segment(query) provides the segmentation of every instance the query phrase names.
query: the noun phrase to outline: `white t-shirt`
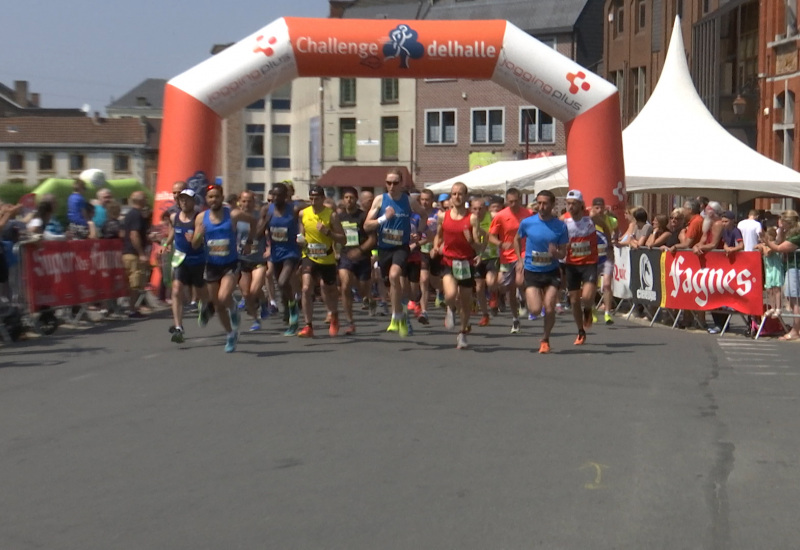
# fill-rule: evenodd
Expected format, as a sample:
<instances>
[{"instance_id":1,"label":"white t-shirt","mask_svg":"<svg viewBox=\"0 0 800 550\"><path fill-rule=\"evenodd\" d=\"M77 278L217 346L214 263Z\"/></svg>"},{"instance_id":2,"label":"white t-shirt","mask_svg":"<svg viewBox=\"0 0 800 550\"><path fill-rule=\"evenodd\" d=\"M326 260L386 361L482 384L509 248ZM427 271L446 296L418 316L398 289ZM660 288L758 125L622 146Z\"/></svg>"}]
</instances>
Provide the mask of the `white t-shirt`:
<instances>
[{"instance_id":1,"label":"white t-shirt","mask_svg":"<svg viewBox=\"0 0 800 550\"><path fill-rule=\"evenodd\" d=\"M761 223L753 219L747 218L738 223L737 227L742 234L744 247L744 251L753 251L758 243L759 241L759 236L762 231Z\"/></svg>"}]
</instances>

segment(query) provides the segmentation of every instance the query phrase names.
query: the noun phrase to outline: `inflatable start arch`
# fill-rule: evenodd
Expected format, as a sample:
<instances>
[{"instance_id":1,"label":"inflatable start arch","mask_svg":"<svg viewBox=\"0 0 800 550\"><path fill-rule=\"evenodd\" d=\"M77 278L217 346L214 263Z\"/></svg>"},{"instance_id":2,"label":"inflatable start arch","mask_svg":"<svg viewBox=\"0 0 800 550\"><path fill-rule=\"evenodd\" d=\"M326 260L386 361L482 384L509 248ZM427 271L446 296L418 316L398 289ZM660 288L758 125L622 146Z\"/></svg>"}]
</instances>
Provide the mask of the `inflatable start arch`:
<instances>
[{"instance_id":1,"label":"inflatable start arch","mask_svg":"<svg viewBox=\"0 0 800 550\"><path fill-rule=\"evenodd\" d=\"M214 174L222 119L295 78L300 77L451 78L491 79L565 123L567 138L567 163L571 188L581 189L587 201L602 196L620 218L626 202L618 91L612 84L573 62L506 21L361 20L281 18L171 80L166 84L155 215L172 199L171 185L201 171L210 177Z\"/></svg>"}]
</instances>

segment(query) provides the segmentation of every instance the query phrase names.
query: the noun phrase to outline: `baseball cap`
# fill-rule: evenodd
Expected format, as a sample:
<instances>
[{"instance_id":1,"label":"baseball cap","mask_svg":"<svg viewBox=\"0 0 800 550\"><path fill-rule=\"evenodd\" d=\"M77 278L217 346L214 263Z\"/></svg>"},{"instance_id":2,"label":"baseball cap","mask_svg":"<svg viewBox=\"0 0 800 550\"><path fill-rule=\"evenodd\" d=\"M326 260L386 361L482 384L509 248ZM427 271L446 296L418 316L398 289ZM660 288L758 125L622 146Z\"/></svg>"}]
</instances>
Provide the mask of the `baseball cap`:
<instances>
[{"instance_id":1,"label":"baseball cap","mask_svg":"<svg viewBox=\"0 0 800 550\"><path fill-rule=\"evenodd\" d=\"M309 196L320 195L320 196L324 196L324 189L319 185L311 185L309 189Z\"/></svg>"},{"instance_id":2,"label":"baseball cap","mask_svg":"<svg viewBox=\"0 0 800 550\"><path fill-rule=\"evenodd\" d=\"M729 210L722 213L722 217L732 220L735 220L735 213Z\"/></svg>"},{"instance_id":3,"label":"baseball cap","mask_svg":"<svg viewBox=\"0 0 800 550\"><path fill-rule=\"evenodd\" d=\"M605 206L605 202L603 198L601 197L597 197L593 199L592 204L594 206Z\"/></svg>"},{"instance_id":4,"label":"baseball cap","mask_svg":"<svg viewBox=\"0 0 800 550\"><path fill-rule=\"evenodd\" d=\"M575 200L584 203L583 195L582 195L581 191L577 190L571 190L567 193L566 198L568 200Z\"/></svg>"},{"instance_id":5,"label":"baseball cap","mask_svg":"<svg viewBox=\"0 0 800 550\"><path fill-rule=\"evenodd\" d=\"M188 188L183 190L179 193L179 195L184 195L189 197L194 198L196 194L194 190Z\"/></svg>"},{"instance_id":6,"label":"baseball cap","mask_svg":"<svg viewBox=\"0 0 800 550\"><path fill-rule=\"evenodd\" d=\"M441 193L438 198L438 202L442 202L449 199L449 194L445 193Z\"/></svg>"}]
</instances>

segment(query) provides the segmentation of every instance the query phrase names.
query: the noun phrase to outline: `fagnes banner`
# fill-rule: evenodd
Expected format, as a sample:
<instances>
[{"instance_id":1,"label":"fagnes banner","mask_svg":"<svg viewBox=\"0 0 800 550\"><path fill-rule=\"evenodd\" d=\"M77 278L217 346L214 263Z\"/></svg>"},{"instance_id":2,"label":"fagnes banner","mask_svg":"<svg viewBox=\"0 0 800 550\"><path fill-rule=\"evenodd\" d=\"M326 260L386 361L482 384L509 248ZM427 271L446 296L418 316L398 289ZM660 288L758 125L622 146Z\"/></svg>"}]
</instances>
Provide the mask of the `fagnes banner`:
<instances>
[{"instance_id":1,"label":"fagnes banner","mask_svg":"<svg viewBox=\"0 0 800 550\"><path fill-rule=\"evenodd\" d=\"M664 253L660 250L642 249L630 250L630 291L635 302L649 304L658 306L662 305L663 295L662 285L663 277L663 269L661 263Z\"/></svg>"},{"instance_id":2,"label":"fagnes banner","mask_svg":"<svg viewBox=\"0 0 800 550\"><path fill-rule=\"evenodd\" d=\"M662 306L674 309L701 310L712 310L727 306L745 314L760 316L763 312L763 292L762 259L759 252L739 252L728 255L723 252L710 252L699 256L690 251L680 251L675 253L664 252L662 277L663 293Z\"/></svg>"},{"instance_id":3,"label":"fagnes banner","mask_svg":"<svg viewBox=\"0 0 800 550\"><path fill-rule=\"evenodd\" d=\"M118 239L93 239L89 240L57 241L43 241L22 246L23 273L30 307L34 312L45 306L54 307L70 306L127 296L128 286L122 259L122 241Z\"/></svg>"},{"instance_id":4,"label":"fagnes banner","mask_svg":"<svg viewBox=\"0 0 800 550\"><path fill-rule=\"evenodd\" d=\"M614 247L614 266L612 286L612 292L614 297L620 299L628 300L632 298L630 274L630 247Z\"/></svg>"}]
</instances>

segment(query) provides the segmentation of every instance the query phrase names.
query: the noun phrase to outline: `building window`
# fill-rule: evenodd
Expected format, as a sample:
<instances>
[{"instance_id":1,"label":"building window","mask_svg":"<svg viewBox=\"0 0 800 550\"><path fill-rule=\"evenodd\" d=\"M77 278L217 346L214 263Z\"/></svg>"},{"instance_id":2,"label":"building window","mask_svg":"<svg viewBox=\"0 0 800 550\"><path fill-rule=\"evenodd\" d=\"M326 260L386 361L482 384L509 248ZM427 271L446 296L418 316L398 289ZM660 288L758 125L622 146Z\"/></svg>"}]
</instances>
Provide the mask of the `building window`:
<instances>
[{"instance_id":1,"label":"building window","mask_svg":"<svg viewBox=\"0 0 800 550\"><path fill-rule=\"evenodd\" d=\"M49 153L40 153L38 159L39 172L52 172L54 169L54 158L53 154Z\"/></svg>"},{"instance_id":2,"label":"building window","mask_svg":"<svg viewBox=\"0 0 800 550\"><path fill-rule=\"evenodd\" d=\"M259 111L264 110L265 106L265 100L262 98L252 103L246 107L246 110Z\"/></svg>"},{"instance_id":3,"label":"building window","mask_svg":"<svg viewBox=\"0 0 800 550\"><path fill-rule=\"evenodd\" d=\"M247 153L246 164L246 168L265 168L264 147L264 143L265 125L261 124L246 124L246 149Z\"/></svg>"},{"instance_id":4,"label":"building window","mask_svg":"<svg viewBox=\"0 0 800 550\"><path fill-rule=\"evenodd\" d=\"M781 121L775 130L775 134L779 144L780 158L781 163L789 167L794 168L794 132L795 126L794 122L795 96L793 92L789 91L778 95L775 99L775 108L783 111L780 119Z\"/></svg>"},{"instance_id":5,"label":"building window","mask_svg":"<svg viewBox=\"0 0 800 550\"><path fill-rule=\"evenodd\" d=\"M263 183L248 182L245 185L246 190L251 191L254 193L261 194L263 199L265 191L265 184Z\"/></svg>"},{"instance_id":6,"label":"building window","mask_svg":"<svg viewBox=\"0 0 800 550\"><path fill-rule=\"evenodd\" d=\"M614 23L614 36L619 37L623 35L624 29L624 0L616 0L615 6Z\"/></svg>"},{"instance_id":7,"label":"building window","mask_svg":"<svg viewBox=\"0 0 800 550\"><path fill-rule=\"evenodd\" d=\"M74 153L69 155L69 168L71 172L82 171L85 169L85 155L77 153Z\"/></svg>"},{"instance_id":8,"label":"building window","mask_svg":"<svg viewBox=\"0 0 800 550\"><path fill-rule=\"evenodd\" d=\"M503 109L473 109L471 113L472 117L471 130L471 142L476 144L483 143L504 143L504 135Z\"/></svg>"},{"instance_id":9,"label":"building window","mask_svg":"<svg viewBox=\"0 0 800 550\"><path fill-rule=\"evenodd\" d=\"M428 145L445 144L456 144L456 110L443 110L441 111L426 111L425 116L425 143Z\"/></svg>"},{"instance_id":10,"label":"building window","mask_svg":"<svg viewBox=\"0 0 800 550\"><path fill-rule=\"evenodd\" d=\"M709 12L710 8L710 0L703 0L703 6L702 10L703 14L707 14Z\"/></svg>"},{"instance_id":11,"label":"building window","mask_svg":"<svg viewBox=\"0 0 800 550\"><path fill-rule=\"evenodd\" d=\"M273 169L288 169L291 167L290 156L290 141L291 129L290 125L272 125L272 154L271 165Z\"/></svg>"},{"instance_id":12,"label":"building window","mask_svg":"<svg viewBox=\"0 0 800 550\"><path fill-rule=\"evenodd\" d=\"M114 172L130 172L130 155L126 154L119 153L114 155Z\"/></svg>"},{"instance_id":13,"label":"building window","mask_svg":"<svg viewBox=\"0 0 800 550\"><path fill-rule=\"evenodd\" d=\"M340 160L356 160L356 118L340 118Z\"/></svg>"},{"instance_id":14,"label":"building window","mask_svg":"<svg viewBox=\"0 0 800 550\"><path fill-rule=\"evenodd\" d=\"M340 106L354 106L356 103L356 78L344 78L340 80Z\"/></svg>"},{"instance_id":15,"label":"building window","mask_svg":"<svg viewBox=\"0 0 800 550\"><path fill-rule=\"evenodd\" d=\"M555 142L555 127L553 117L542 111L534 107L525 107L520 109L520 143L549 143L551 144Z\"/></svg>"},{"instance_id":16,"label":"building window","mask_svg":"<svg viewBox=\"0 0 800 550\"><path fill-rule=\"evenodd\" d=\"M683 0L676 0L675 5L675 15L679 16L679 17L683 18Z\"/></svg>"},{"instance_id":17,"label":"building window","mask_svg":"<svg viewBox=\"0 0 800 550\"><path fill-rule=\"evenodd\" d=\"M646 6L646 0L638 0L637 9L637 27L636 32L639 33L644 31L646 26L646 17L647 13Z\"/></svg>"},{"instance_id":18,"label":"building window","mask_svg":"<svg viewBox=\"0 0 800 550\"><path fill-rule=\"evenodd\" d=\"M538 40L545 45L553 49L556 49L556 38L554 37L539 38L537 37Z\"/></svg>"},{"instance_id":19,"label":"building window","mask_svg":"<svg viewBox=\"0 0 800 550\"><path fill-rule=\"evenodd\" d=\"M287 111L291 110L291 102L292 84L290 82L272 92L270 96L271 102L271 108L276 111Z\"/></svg>"},{"instance_id":20,"label":"building window","mask_svg":"<svg viewBox=\"0 0 800 550\"><path fill-rule=\"evenodd\" d=\"M634 116L639 113L644 106L646 93L646 67L640 67L632 70L633 99L633 111L632 113Z\"/></svg>"},{"instance_id":21,"label":"building window","mask_svg":"<svg viewBox=\"0 0 800 550\"><path fill-rule=\"evenodd\" d=\"M399 102L399 79L393 78L385 78L381 80L381 104L393 104Z\"/></svg>"},{"instance_id":22,"label":"building window","mask_svg":"<svg viewBox=\"0 0 800 550\"><path fill-rule=\"evenodd\" d=\"M381 160L397 160L399 157L399 121L398 117L381 117Z\"/></svg>"},{"instance_id":23,"label":"building window","mask_svg":"<svg viewBox=\"0 0 800 550\"><path fill-rule=\"evenodd\" d=\"M24 170L24 154L20 153L9 153L8 157L9 171L14 171L16 172Z\"/></svg>"},{"instance_id":24,"label":"building window","mask_svg":"<svg viewBox=\"0 0 800 550\"><path fill-rule=\"evenodd\" d=\"M627 96L625 92L625 84L624 71L614 71L610 74L612 83L617 87L619 93L620 111L621 116L625 117L625 103Z\"/></svg>"}]
</instances>

